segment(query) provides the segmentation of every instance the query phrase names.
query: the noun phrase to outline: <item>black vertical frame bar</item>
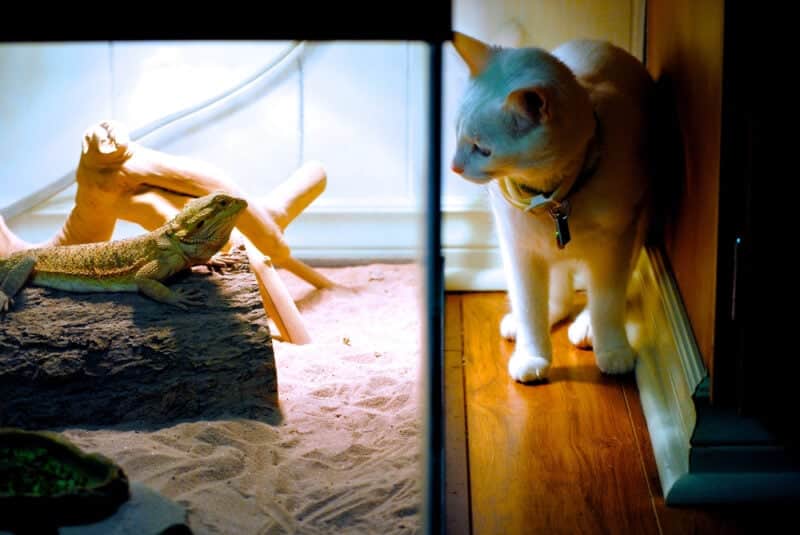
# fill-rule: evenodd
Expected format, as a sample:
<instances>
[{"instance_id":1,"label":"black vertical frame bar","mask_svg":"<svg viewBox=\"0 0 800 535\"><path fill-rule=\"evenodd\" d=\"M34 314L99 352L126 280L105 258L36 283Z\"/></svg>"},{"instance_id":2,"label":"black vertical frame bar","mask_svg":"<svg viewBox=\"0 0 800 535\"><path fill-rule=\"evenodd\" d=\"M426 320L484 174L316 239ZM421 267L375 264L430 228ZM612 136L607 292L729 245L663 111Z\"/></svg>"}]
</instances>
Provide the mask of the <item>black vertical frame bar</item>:
<instances>
[{"instance_id":1,"label":"black vertical frame bar","mask_svg":"<svg viewBox=\"0 0 800 535\"><path fill-rule=\"evenodd\" d=\"M424 204L426 213L424 241L426 314L424 339L426 344L425 377L427 387L425 409L425 452L426 456L425 477L425 511L423 517L425 533L435 535L444 534L445 518L444 502L445 474L444 446L445 430L443 395L443 355L444 263L441 251L441 197L442 135L441 126L443 85L442 78L442 66L443 60L442 41L428 41L429 54L428 127L428 161Z\"/></svg>"}]
</instances>

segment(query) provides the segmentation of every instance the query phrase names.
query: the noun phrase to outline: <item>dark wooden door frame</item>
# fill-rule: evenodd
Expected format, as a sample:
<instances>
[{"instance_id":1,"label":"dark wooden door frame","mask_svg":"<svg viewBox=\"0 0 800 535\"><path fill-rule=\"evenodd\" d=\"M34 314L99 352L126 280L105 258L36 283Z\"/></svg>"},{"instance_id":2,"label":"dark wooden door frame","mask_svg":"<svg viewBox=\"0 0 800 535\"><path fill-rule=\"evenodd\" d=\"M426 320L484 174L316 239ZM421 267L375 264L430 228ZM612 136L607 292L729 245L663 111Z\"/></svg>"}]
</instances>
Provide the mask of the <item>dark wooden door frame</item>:
<instances>
[{"instance_id":1,"label":"dark wooden door frame","mask_svg":"<svg viewBox=\"0 0 800 535\"><path fill-rule=\"evenodd\" d=\"M797 96L780 94L787 84L778 46L768 35L781 35L776 14L762 5L734 0L718 0L723 10L722 67L718 199L706 199L717 211L716 228L697 228L698 236L707 236L717 267L702 275L715 278L707 285L714 290L713 343L710 348L710 374L700 381L692 397L696 421L690 440L688 470L665 491L667 503L673 504L800 499L800 457L798 453L797 379L800 360L787 343L798 329L796 313L784 314L776 309L776 297L787 297L783 289L793 287L797 271L788 265L787 249L796 249L793 236L800 211L791 184L800 149L792 149L785 127L797 124L790 115ZM685 29L690 48L702 26ZM660 14L667 10L696 7L692 5L659 4ZM686 131L684 144L708 142ZM696 215L680 213L684 225ZM695 62L686 69L703 68L703 62ZM713 175L691 179L714 180ZM658 36L647 34L648 44ZM713 151L703 157L714 157Z\"/></svg>"}]
</instances>

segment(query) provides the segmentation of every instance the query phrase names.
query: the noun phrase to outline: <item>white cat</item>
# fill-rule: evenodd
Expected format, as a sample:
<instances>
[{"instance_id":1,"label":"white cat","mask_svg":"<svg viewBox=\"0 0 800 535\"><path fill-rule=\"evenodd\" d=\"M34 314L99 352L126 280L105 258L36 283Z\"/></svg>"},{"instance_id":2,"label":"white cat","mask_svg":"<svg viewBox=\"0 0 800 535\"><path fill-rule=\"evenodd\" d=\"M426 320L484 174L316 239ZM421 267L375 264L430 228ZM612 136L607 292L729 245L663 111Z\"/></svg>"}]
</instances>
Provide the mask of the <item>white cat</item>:
<instances>
[{"instance_id":1,"label":"white cat","mask_svg":"<svg viewBox=\"0 0 800 535\"><path fill-rule=\"evenodd\" d=\"M452 43L469 68L471 79L459 110L457 125L457 149L452 161L452 170L473 182L487 185L500 242L512 311L501 321L501 335L516 340L515 350L508 364L510 376L521 383L545 379L552 360L551 326L569 316L574 295L573 277L579 269L587 285L588 304L567 331L571 342L582 347L593 346L598 366L604 373L626 373L634 368L635 354L628 341L624 326L627 287L634 260L642 245L651 209L650 177L647 142L653 82L643 65L628 53L606 42L584 40L567 42L550 53L539 48L495 48L457 32Z\"/></svg>"}]
</instances>

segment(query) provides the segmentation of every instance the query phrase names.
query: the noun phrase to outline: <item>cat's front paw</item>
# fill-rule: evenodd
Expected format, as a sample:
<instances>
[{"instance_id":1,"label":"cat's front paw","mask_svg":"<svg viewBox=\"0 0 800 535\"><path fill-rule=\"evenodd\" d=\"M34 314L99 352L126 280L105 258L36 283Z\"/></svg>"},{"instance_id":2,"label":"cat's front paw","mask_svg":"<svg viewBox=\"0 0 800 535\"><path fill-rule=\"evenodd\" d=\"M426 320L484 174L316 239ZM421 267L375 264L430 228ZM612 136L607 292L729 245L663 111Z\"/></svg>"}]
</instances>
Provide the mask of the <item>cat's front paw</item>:
<instances>
[{"instance_id":1,"label":"cat's front paw","mask_svg":"<svg viewBox=\"0 0 800 535\"><path fill-rule=\"evenodd\" d=\"M568 329L568 338L573 345L581 349L591 349L593 345L593 333L588 309L584 309L575 319Z\"/></svg>"},{"instance_id":2,"label":"cat's front paw","mask_svg":"<svg viewBox=\"0 0 800 535\"><path fill-rule=\"evenodd\" d=\"M629 345L624 346L608 350L595 352L596 360L598 366L601 371L607 374L623 374L634 370L636 355L634 351Z\"/></svg>"},{"instance_id":3,"label":"cat's front paw","mask_svg":"<svg viewBox=\"0 0 800 535\"><path fill-rule=\"evenodd\" d=\"M500 323L500 333L503 338L512 341L516 339L517 329L517 324L513 314L509 313L503 317Z\"/></svg>"},{"instance_id":4,"label":"cat's front paw","mask_svg":"<svg viewBox=\"0 0 800 535\"><path fill-rule=\"evenodd\" d=\"M508 363L508 370L511 377L518 382L526 383L540 381L546 379L550 368L550 360L532 354L521 349L516 349L512 355Z\"/></svg>"}]
</instances>

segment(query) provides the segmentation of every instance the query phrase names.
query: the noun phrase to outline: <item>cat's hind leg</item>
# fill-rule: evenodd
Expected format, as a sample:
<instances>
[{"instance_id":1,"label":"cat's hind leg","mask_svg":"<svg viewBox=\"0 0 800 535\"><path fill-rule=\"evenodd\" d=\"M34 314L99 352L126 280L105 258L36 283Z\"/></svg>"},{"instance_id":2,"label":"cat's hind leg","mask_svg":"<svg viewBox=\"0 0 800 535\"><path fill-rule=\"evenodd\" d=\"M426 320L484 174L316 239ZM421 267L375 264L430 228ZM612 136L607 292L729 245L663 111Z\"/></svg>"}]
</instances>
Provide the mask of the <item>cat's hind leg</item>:
<instances>
[{"instance_id":1,"label":"cat's hind leg","mask_svg":"<svg viewBox=\"0 0 800 535\"><path fill-rule=\"evenodd\" d=\"M578 348L583 349L591 349L593 346L593 336L589 308L585 307L576 317L568 329L568 338L571 343Z\"/></svg>"},{"instance_id":2,"label":"cat's hind leg","mask_svg":"<svg viewBox=\"0 0 800 535\"><path fill-rule=\"evenodd\" d=\"M552 267L550 273L550 287L548 303L548 319L550 328L570 316L574 295L573 278L573 269L567 264L562 263ZM510 340L516 340L518 327L516 317L512 311L502 318L500 325L500 333L503 338Z\"/></svg>"},{"instance_id":3,"label":"cat's hind leg","mask_svg":"<svg viewBox=\"0 0 800 535\"><path fill-rule=\"evenodd\" d=\"M587 263L588 307L588 322L585 317L571 327L573 334L572 338L579 339L581 334L592 342L598 367L605 373L612 374L627 373L635 367L635 353L627 338L625 327L626 291L630 270L630 242L622 238L620 242L596 248Z\"/></svg>"},{"instance_id":4,"label":"cat's hind leg","mask_svg":"<svg viewBox=\"0 0 800 535\"><path fill-rule=\"evenodd\" d=\"M574 270L572 266L568 263L563 262L554 265L551 269L550 274L550 290L548 302L548 310L549 324L551 328L571 315L574 296L574 288L573 284Z\"/></svg>"},{"instance_id":5,"label":"cat's hind leg","mask_svg":"<svg viewBox=\"0 0 800 535\"><path fill-rule=\"evenodd\" d=\"M514 312L508 312L502 319L500 323L500 333L503 338L512 341L516 340L517 332L517 321L513 313Z\"/></svg>"},{"instance_id":6,"label":"cat's hind leg","mask_svg":"<svg viewBox=\"0 0 800 535\"><path fill-rule=\"evenodd\" d=\"M593 339L592 328L588 306L584 306L569 326L567 333L569 341L576 347L580 349L591 349L593 345ZM585 270L577 271L573 281L574 288L587 289L587 281L586 283L587 274Z\"/></svg>"}]
</instances>

